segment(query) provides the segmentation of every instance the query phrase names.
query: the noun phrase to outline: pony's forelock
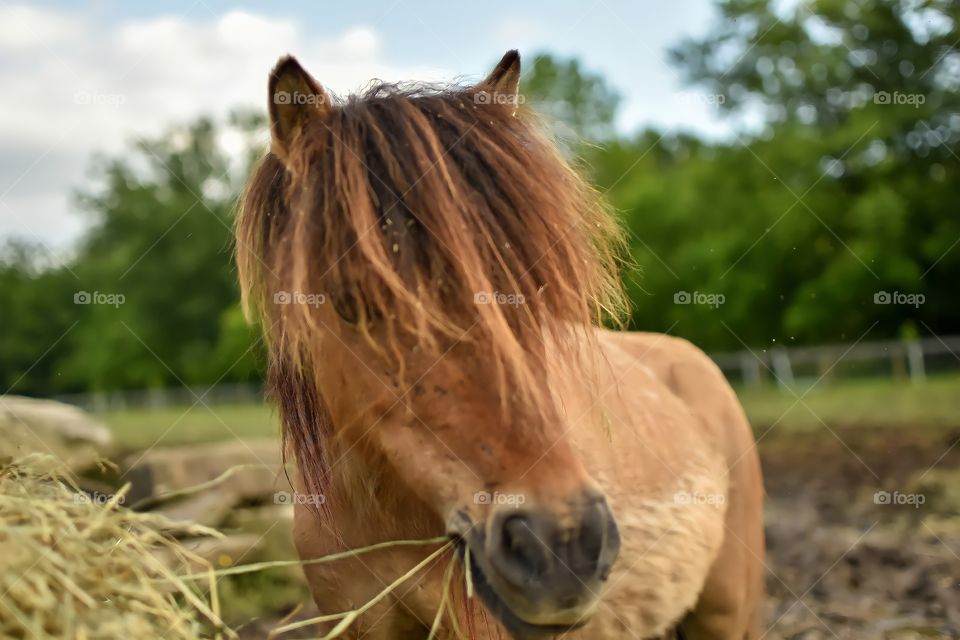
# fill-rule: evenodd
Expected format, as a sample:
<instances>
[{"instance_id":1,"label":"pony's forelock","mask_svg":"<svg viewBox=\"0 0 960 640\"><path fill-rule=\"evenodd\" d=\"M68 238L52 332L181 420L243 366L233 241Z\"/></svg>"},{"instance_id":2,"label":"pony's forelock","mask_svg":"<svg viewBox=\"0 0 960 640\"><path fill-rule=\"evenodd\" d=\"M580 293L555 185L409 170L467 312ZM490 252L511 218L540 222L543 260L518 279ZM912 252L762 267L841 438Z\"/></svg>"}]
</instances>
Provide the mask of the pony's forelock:
<instances>
[{"instance_id":1,"label":"pony's forelock","mask_svg":"<svg viewBox=\"0 0 960 640\"><path fill-rule=\"evenodd\" d=\"M321 392L316 386L312 347L326 328L311 305L273 303L278 292L309 294L356 313L356 329L401 381L406 378L407 355L413 349L426 356L440 357L455 342L469 344L497 381L504 407L513 402L543 403L544 341L561 348L592 336L591 328L606 318L619 318L624 305L617 275L619 230L598 196L559 154L532 115L514 105L489 104L479 91L464 87L427 88L379 84L345 101L301 130L283 159L269 153L252 174L237 221L237 261L245 310L262 323L271 352L269 378L280 408L286 438L305 477L327 471L317 441L326 435L306 424L323 413Z\"/></svg>"}]
</instances>

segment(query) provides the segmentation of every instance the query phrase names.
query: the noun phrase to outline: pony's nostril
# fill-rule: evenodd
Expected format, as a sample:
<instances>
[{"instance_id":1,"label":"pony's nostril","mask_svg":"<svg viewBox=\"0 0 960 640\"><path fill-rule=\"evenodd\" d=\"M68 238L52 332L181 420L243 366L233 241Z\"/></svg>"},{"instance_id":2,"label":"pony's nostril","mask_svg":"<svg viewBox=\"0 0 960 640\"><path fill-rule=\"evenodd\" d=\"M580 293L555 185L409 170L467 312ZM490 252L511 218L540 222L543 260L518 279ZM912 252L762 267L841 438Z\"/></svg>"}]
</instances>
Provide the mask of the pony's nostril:
<instances>
[{"instance_id":1,"label":"pony's nostril","mask_svg":"<svg viewBox=\"0 0 960 640\"><path fill-rule=\"evenodd\" d=\"M585 505L575 526L568 528L559 527L557 518L552 513L538 510L501 512L494 515L488 540L488 557L499 574L516 587L528 588L537 584L555 594L576 592L579 598L585 580L605 580L619 551L619 538L615 522L604 500L593 500Z\"/></svg>"},{"instance_id":2,"label":"pony's nostril","mask_svg":"<svg viewBox=\"0 0 960 640\"><path fill-rule=\"evenodd\" d=\"M578 543L575 547L575 570L579 573L589 575L595 573L600 562L604 547L608 525L608 517L605 510L601 505L596 505L584 519L579 530Z\"/></svg>"},{"instance_id":3,"label":"pony's nostril","mask_svg":"<svg viewBox=\"0 0 960 640\"><path fill-rule=\"evenodd\" d=\"M499 551L501 569L506 577L515 583L520 584L541 578L548 570L550 565L550 550L534 531L530 519L524 515L517 514L510 516L503 521L501 544Z\"/></svg>"}]
</instances>

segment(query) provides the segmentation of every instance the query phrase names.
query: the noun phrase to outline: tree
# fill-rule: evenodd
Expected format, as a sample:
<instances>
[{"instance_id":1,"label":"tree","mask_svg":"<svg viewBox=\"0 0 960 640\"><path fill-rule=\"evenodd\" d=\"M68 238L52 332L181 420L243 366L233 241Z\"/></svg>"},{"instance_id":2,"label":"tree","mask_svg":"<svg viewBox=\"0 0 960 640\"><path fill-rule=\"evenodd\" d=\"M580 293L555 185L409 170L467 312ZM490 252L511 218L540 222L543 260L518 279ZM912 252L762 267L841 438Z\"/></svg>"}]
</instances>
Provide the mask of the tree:
<instances>
[{"instance_id":1,"label":"tree","mask_svg":"<svg viewBox=\"0 0 960 640\"><path fill-rule=\"evenodd\" d=\"M758 115L763 125L752 134L743 129L728 144L708 145L670 136L658 141L655 134L616 144L600 163L599 179L625 217L644 273L635 294L637 327L665 329L671 326L710 348L741 348L741 342L762 346L773 342L855 340L877 321L872 337L893 336L914 323L923 323L936 332L957 331L960 319L950 280L960 264L960 220L956 215L960 132L957 3L926 1L825 0L788 4L758 0L729 0L719 3L721 19L705 38L683 42L672 54L691 82L722 98L720 106L740 123ZM673 306L670 294L692 289L725 295L725 303L710 313L709 306ZM924 305L874 304L874 296L887 292L925 295ZM635 165L625 176L621 170L632 153Z\"/></svg>"},{"instance_id":2,"label":"tree","mask_svg":"<svg viewBox=\"0 0 960 640\"><path fill-rule=\"evenodd\" d=\"M201 119L191 125L177 129L160 139L138 142L133 157L116 158L99 164L98 171L103 187L97 192L81 194L79 203L93 216L93 225L79 248L75 268L84 291L115 296L117 304L98 304L96 298L82 310L81 322L71 336L71 352L63 364L67 379L94 389L212 383L222 375L248 377L249 372L229 369L253 342L241 349L232 338L227 345L220 344L225 314L237 301L236 280L231 258L233 212L247 166L236 169L218 142L218 129L209 119ZM254 131L263 119L238 117L232 122L246 132Z\"/></svg>"},{"instance_id":3,"label":"tree","mask_svg":"<svg viewBox=\"0 0 960 640\"><path fill-rule=\"evenodd\" d=\"M601 75L585 71L577 59L562 60L545 53L534 55L529 71L523 74L520 96L529 101L553 125L556 135L562 139L572 141L583 139L595 141L608 139L614 136L614 116L621 97L609 86Z\"/></svg>"},{"instance_id":4,"label":"tree","mask_svg":"<svg viewBox=\"0 0 960 640\"><path fill-rule=\"evenodd\" d=\"M52 386L62 384L57 362L69 354L69 335L76 326L72 297L76 289L76 279L68 267L60 264L38 245L15 241L11 241L0 250L0 364L0 393L18 393L37 394L49 392Z\"/></svg>"}]
</instances>

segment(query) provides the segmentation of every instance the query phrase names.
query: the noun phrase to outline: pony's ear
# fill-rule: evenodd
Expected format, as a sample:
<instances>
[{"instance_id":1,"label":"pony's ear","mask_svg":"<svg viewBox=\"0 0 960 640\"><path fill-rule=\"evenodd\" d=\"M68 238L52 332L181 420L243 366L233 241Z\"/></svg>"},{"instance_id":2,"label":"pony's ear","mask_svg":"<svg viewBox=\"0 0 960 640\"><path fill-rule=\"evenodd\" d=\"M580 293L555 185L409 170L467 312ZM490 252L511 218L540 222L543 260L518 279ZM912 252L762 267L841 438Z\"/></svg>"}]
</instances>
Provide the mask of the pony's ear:
<instances>
[{"instance_id":1,"label":"pony's ear","mask_svg":"<svg viewBox=\"0 0 960 640\"><path fill-rule=\"evenodd\" d=\"M517 50L509 50L493 70L478 86L479 87L497 94L505 94L512 97L516 96L518 91L520 78L520 57Z\"/></svg>"},{"instance_id":2,"label":"pony's ear","mask_svg":"<svg viewBox=\"0 0 960 640\"><path fill-rule=\"evenodd\" d=\"M280 59L270 74L269 83L269 112L273 153L284 158L292 142L307 123L315 118L322 117L331 109L328 95L317 81L305 71L293 56L286 56Z\"/></svg>"}]
</instances>

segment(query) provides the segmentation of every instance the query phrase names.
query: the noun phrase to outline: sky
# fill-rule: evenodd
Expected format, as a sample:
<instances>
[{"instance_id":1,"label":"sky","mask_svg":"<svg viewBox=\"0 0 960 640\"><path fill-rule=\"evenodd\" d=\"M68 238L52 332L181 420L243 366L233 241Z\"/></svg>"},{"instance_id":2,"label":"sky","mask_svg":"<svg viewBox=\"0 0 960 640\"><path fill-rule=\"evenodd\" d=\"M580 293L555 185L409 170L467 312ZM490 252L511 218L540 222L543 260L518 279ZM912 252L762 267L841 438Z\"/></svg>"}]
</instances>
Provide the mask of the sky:
<instances>
[{"instance_id":1,"label":"sky","mask_svg":"<svg viewBox=\"0 0 960 640\"><path fill-rule=\"evenodd\" d=\"M68 251L91 221L75 205L74 193L91 185L90 171L94 154L118 155L137 137L156 135L201 115L223 116L236 107L265 108L267 74L279 56L293 53L324 86L343 95L373 80L469 81L483 77L507 49L518 48L523 56L545 51L562 57L578 57L587 70L599 73L624 97L616 125L624 134L647 126L717 137L729 130L715 106L698 99L667 60L667 49L685 37L703 34L716 18L710 0L599 0L561 1L530 0L520 3L389 0L362 2L219 2L215 0L181 0L159 3L106 1L72 2L4 0L0 5L0 217L0 240L16 236L39 242L54 252Z\"/></svg>"}]
</instances>

